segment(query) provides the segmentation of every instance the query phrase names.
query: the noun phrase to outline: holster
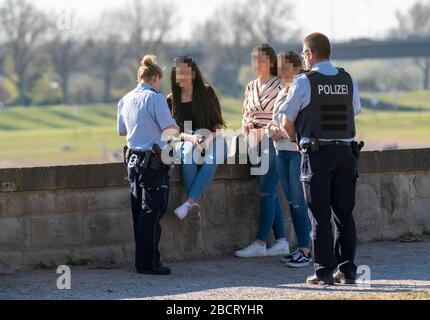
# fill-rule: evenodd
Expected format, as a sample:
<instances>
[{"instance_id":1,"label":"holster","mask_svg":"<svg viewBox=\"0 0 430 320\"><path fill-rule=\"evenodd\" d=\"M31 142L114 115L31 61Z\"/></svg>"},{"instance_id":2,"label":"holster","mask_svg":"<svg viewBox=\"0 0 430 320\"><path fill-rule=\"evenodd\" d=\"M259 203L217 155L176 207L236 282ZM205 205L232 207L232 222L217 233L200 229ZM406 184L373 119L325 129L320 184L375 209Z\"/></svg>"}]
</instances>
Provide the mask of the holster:
<instances>
[{"instance_id":1,"label":"holster","mask_svg":"<svg viewBox=\"0 0 430 320\"><path fill-rule=\"evenodd\" d=\"M352 151L355 157L358 159L360 158L360 154L362 149L363 149L364 145L365 145L363 141L357 142L358 141L354 141L350 143L352 144L351 145Z\"/></svg>"},{"instance_id":2,"label":"holster","mask_svg":"<svg viewBox=\"0 0 430 320\"><path fill-rule=\"evenodd\" d=\"M168 188L168 168L163 163L161 157L161 150L158 145L154 145L151 149L143 151L131 151L130 153L131 155L128 161L128 167L133 169L136 173L140 186L149 190L157 190L165 188Z\"/></svg>"},{"instance_id":3,"label":"holster","mask_svg":"<svg viewBox=\"0 0 430 320\"><path fill-rule=\"evenodd\" d=\"M312 152L316 152L320 150L319 141L315 139L313 139L308 143L303 144L302 150L306 153Z\"/></svg>"},{"instance_id":4,"label":"holster","mask_svg":"<svg viewBox=\"0 0 430 320\"><path fill-rule=\"evenodd\" d=\"M149 164L151 168L151 169L156 170L160 169L163 164L161 156L162 152L161 148L157 145L159 144L154 144L151 149L147 151L148 153Z\"/></svg>"}]
</instances>

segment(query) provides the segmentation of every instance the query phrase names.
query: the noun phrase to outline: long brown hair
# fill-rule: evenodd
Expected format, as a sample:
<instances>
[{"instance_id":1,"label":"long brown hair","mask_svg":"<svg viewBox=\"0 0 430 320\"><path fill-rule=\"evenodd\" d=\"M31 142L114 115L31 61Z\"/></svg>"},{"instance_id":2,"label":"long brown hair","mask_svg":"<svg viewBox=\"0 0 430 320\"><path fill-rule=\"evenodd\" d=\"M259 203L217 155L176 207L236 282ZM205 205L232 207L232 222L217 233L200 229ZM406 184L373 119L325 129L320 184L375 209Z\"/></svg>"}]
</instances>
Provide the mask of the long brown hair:
<instances>
[{"instance_id":1,"label":"long brown hair","mask_svg":"<svg viewBox=\"0 0 430 320\"><path fill-rule=\"evenodd\" d=\"M192 125L197 129L206 129L213 131L227 125L223 119L219 100L214 90L203 77L196 63L191 57L186 56L175 58L175 63L180 62L185 63L190 66L194 77L192 81L193 88L192 105L193 120L197 122ZM171 86L172 92L171 99L172 113L174 118L183 131L184 124L184 111L182 107L181 94L181 88L176 81L176 69L175 65L172 69L171 78Z\"/></svg>"}]
</instances>

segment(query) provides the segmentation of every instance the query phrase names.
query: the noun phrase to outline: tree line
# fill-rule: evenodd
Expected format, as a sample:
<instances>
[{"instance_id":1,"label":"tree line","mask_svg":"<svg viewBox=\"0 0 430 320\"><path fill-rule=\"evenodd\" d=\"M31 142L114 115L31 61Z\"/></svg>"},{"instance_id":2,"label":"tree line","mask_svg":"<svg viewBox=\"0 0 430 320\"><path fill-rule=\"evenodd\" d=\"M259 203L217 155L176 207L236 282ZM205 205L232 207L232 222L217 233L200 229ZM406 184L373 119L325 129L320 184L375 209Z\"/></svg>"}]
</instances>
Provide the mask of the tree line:
<instances>
[{"instance_id":1,"label":"tree line","mask_svg":"<svg viewBox=\"0 0 430 320\"><path fill-rule=\"evenodd\" d=\"M221 93L230 96L239 96L251 76L250 61L251 48L261 42L268 42L278 49L287 50L289 46L300 41L302 34L294 14L294 3L290 0L239 0L235 2L222 2L206 21L195 25L188 41L178 41L177 27L183 20L178 9L179 3L172 1L129 0L119 9L108 10L88 19L79 18L75 12L49 12L38 7L30 0L6 0L0 3L0 105L38 105L80 103L113 102L134 86L139 59L146 53L154 53L168 69L172 64L172 57L198 51L203 53L201 57L194 57L201 66L206 76ZM413 12L421 14L418 18L409 13L398 14L399 28L391 32L405 33L416 31L430 33L430 5L420 2L421 7ZM164 90L169 87L168 71L163 82ZM419 24L411 23L415 19L421 19Z\"/></svg>"}]
</instances>

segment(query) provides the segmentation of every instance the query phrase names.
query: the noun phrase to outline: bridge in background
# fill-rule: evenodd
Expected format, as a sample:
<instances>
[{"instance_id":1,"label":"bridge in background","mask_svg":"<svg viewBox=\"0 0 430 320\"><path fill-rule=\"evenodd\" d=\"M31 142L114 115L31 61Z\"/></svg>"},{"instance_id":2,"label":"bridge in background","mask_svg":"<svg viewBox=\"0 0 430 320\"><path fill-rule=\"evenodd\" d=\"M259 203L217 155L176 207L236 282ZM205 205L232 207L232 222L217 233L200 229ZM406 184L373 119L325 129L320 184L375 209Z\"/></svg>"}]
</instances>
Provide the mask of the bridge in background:
<instances>
[{"instance_id":1,"label":"bridge in background","mask_svg":"<svg viewBox=\"0 0 430 320\"><path fill-rule=\"evenodd\" d=\"M332 59L337 60L381 59L386 58L409 58L430 57L430 37L426 38L422 37L410 37L412 38L400 39L374 40L370 39L364 39L354 40L347 42L332 43ZM197 61L202 61L204 55L203 48L201 47L176 48L172 48L169 55L175 56L175 54L180 55L186 52L190 55ZM274 45L275 49L286 49L291 48L297 52L302 52L302 43L291 45L280 44Z\"/></svg>"},{"instance_id":2,"label":"bridge in background","mask_svg":"<svg viewBox=\"0 0 430 320\"><path fill-rule=\"evenodd\" d=\"M417 38L413 39L402 39L376 41L368 40L362 40L333 44L332 53L333 51L332 59L341 60L373 59L378 58L409 58L430 57L430 38Z\"/></svg>"}]
</instances>

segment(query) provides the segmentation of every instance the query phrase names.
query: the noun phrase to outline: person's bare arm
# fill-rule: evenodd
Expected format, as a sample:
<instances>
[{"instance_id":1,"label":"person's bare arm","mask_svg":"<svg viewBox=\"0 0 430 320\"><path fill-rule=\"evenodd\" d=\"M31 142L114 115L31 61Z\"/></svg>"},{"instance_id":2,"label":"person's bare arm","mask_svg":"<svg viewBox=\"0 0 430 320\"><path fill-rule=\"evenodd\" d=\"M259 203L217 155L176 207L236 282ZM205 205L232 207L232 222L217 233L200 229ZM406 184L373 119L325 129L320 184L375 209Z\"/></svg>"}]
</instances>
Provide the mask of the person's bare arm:
<instances>
[{"instance_id":1,"label":"person's bare arm","mask_svg":"<svg viewBox=\"0 0 430 320\"><path fill-rule=\"evenodd\" d=\"M247 109L248 99L249 89L249 85L245 88L244 99L242 107L242 134L248 134L250 130L254 128L254 126L251 120L248 115Z\"/></svg>"},{"instance_id":2,"label":"person's bare arm","mask_svg":"<svg viewBox=\"0 0 430 320\"><path fill-rule=\"evenodd\" d=\"M283 137L282 137L280 128L275 124L271 123L268 127L267 132L268 130L269 137L271 137L275 142L279 142L279 141L283 140Z\"/></svg>"},{"instance_id":3,"label":"person's bare arm","mask_svg":"<svg viewBox=\"0 0 430 320\"><path fill-rule=\"evenodd\" d=\"M199 135L193 135L184 133L180 133L180 129L178 125L173 125L164 129L162 133L162 140L176 139L181 140L188 141L192 142L195 146L199 145L199 141L200 137Z\"/></svg>"},{"instance_id":4,"label":"person's bare arm","mask_svg":"<svg viewBox=\"0 0 430 320\"><path fill-rule=\"evenodd\" d=\"M177 139L181 138L181 135L179 129L180 129L178 125L172 125L170 126L165 128L162 133L162 140L168 140L172 138L177 138Z\"/></svg>"},{"instance_id":5,"label":"person's bare arm","mask_svg":"<svg viewBox=\"0 0 430 320\"><path fill-rule=\"evenodd\" d=\"M289 120L285 115L282 120L282 125L287 135L289 140L295 142L296 139L295 134L294 121Z\"/></svg>"}]
</instances>

